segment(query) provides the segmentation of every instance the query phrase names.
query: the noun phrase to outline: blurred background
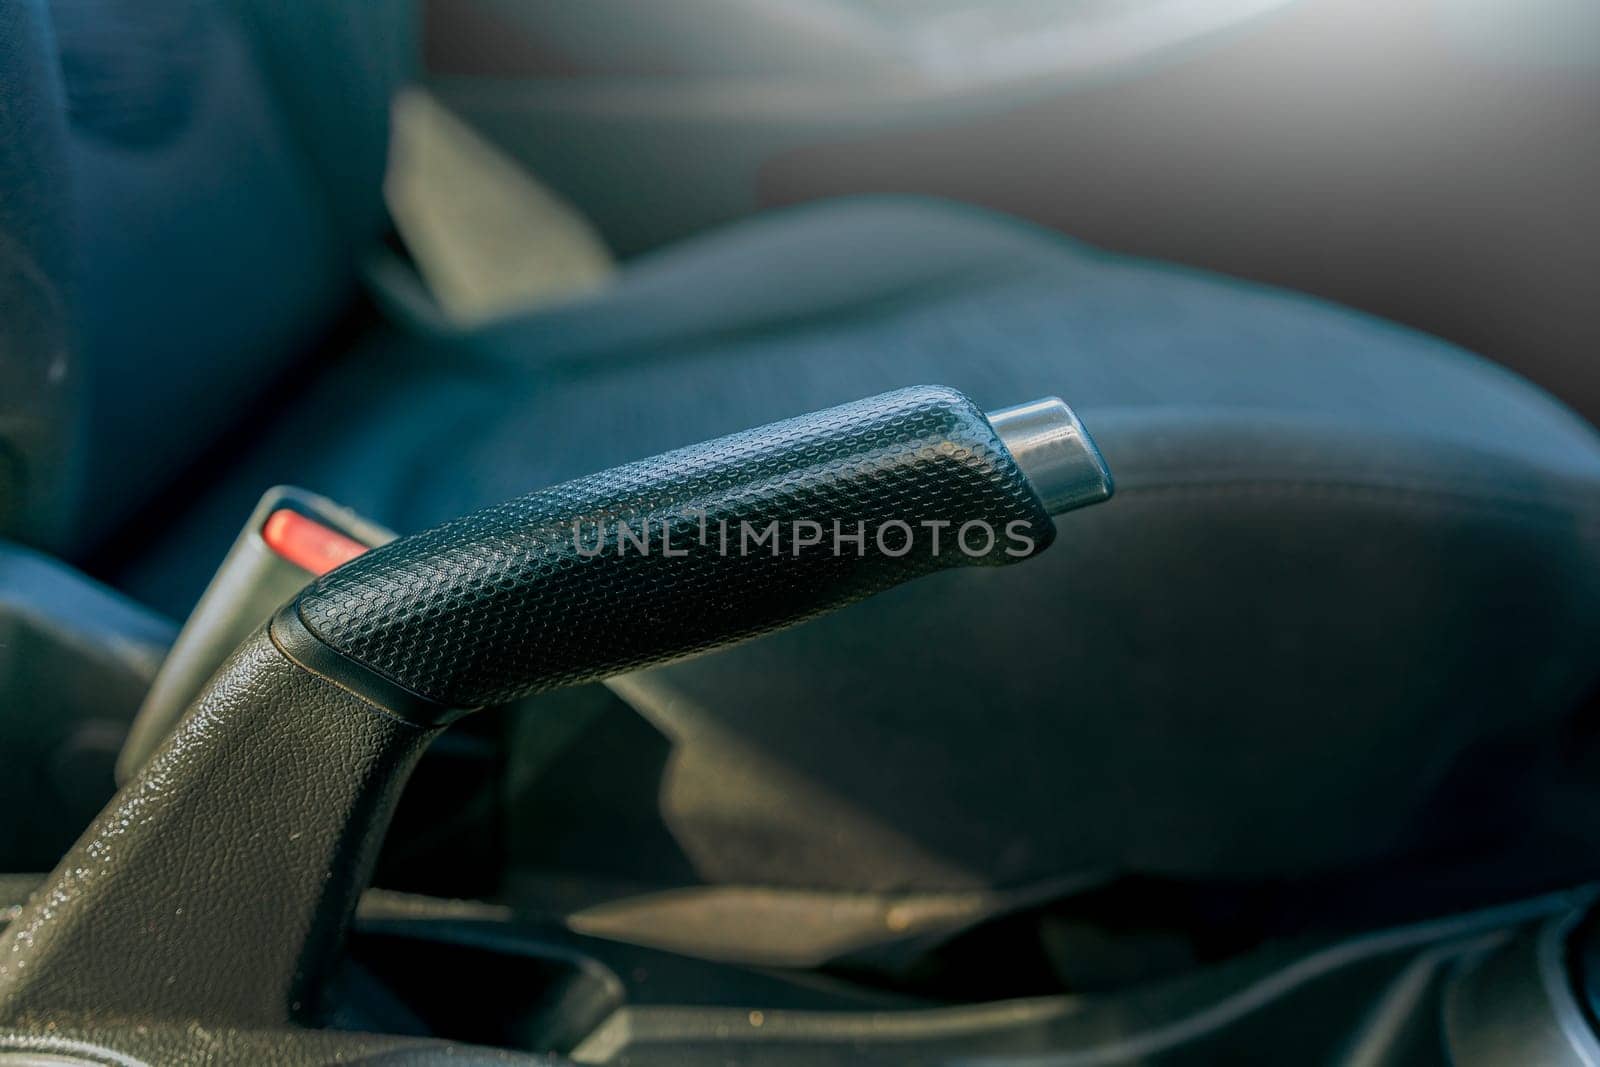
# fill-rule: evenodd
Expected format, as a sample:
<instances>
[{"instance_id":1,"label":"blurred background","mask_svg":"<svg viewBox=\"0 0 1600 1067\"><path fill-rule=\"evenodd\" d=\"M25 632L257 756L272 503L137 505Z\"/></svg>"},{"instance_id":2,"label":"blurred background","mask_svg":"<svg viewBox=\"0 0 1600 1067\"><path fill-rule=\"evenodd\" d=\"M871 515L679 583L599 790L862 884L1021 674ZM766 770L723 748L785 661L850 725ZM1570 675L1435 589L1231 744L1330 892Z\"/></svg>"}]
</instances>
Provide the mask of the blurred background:
<instances>
[{"instance_id":1,"label":"blurred background","mask_svg":"<svg viewBox=\"0 0 1600 1067\"><path fill-rule=\"evenodd\" d=\"M843 193L887 191L935 194L999 208L1103 246L1296 288L1422 328L1505 363L1555 392L1595 422L1600 410L1600 5L1582 0L698 0L646 5L620 0L429 0L424 27L424 63L434 92L575 204L619 256L630 257L712 224L777 206Z\"/></svg>"}]
</instances>

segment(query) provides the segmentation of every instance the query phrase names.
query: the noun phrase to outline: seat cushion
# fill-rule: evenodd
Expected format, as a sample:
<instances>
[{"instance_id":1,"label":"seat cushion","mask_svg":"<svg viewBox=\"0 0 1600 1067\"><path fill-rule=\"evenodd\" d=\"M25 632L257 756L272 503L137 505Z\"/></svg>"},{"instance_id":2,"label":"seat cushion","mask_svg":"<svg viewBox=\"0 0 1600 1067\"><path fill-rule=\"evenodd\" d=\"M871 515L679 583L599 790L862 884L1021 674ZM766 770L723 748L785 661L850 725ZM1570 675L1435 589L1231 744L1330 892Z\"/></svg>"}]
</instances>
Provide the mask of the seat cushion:
<instances>
[{"instance_id":1,"label":"seat cushion","mask_svg":"<svg viewBox=\"0 0 1600 1067\"><path fill-rule=\"evenodd\" d=\"M890 890L1018 886L1132 870L1182 877L1290 879L1345 871L1393 855L1501 856L1509 842L1574 841L1564 810L1593 799L1559 770L1561 734L1594 678L1600 623L1600 446L1589 426L1531 385L1446 343L1300 296L1098 251L981 211L926 201L872 198L797 208L641 259L605 294L450 341L382 332L327 370L290 412L250 430L251 449L122 580L175 612L191 602L259 491L273 482L303 483L404 532L581 473L773 419L920 381L955 385L990 409L1051 393L1072 403L1100 443L1119 485L1113 502L1062 518L1058 546L1028 567L944 573L777 636L614 683L657 732L659 755L636 759L623 740L568 746L560 788L536 785L541 824L605 846L527 855L528 863L650 883L704 882ZM671 837L673 859L619 840L616 796L640 797ZM1577 849L1545 849L1557 865L1587 863Z\"/></svg>"}]
</instances>

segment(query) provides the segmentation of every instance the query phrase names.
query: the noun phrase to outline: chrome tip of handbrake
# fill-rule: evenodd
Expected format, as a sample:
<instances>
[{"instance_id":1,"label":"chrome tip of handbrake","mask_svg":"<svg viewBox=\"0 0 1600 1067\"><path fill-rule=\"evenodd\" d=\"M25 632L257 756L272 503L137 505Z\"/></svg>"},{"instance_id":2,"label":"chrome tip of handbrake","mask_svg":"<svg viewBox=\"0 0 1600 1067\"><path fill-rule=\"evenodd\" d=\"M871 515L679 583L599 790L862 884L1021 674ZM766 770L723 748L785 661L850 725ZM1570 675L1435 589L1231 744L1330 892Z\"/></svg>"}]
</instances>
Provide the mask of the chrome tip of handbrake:
<instances>
[{"instance_id":1,"label":"chrome tip of handbrake","mask_svg":"<svg viewBox=\"0 0 1600 1067\"><path fill-rule=\"evenodd\" d=\"M1108 499L1113 493L1113 478L1094 440L1068 405L1058 397L1047 397L986 414L988 421L1019 467L1028 478L1049 514L1056 515Z\"/></svg>"}]
</instances>

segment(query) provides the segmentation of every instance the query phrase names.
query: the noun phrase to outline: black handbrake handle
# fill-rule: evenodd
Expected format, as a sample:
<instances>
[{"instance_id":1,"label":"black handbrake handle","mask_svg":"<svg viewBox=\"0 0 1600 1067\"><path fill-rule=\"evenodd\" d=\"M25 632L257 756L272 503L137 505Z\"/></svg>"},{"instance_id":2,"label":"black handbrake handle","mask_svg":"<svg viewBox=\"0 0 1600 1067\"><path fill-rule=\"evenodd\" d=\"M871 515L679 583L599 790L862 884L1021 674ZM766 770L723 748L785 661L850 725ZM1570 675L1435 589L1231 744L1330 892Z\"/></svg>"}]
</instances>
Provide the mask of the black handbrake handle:
<instances>
[{"instance_id":1,"label":"black handbrake handle","mask_svg":"<svg viewBox=\"0 0 1600 1067\"><path fill-rule=\"evenodd\" d=\"M1104 464L1065 404L1051 401L1001 416L999 431L966 396L944 387L906 389L739 433L558 485L379 548L317 580L274 625L281 644L300 646L299 626L358 672L367 669L414 699L399 698L409 715L426 719L607 675L724 645L817 615L927 572L952 566L1009 564L1044 549L1055 536L1048 509L1000 435L1007 431L1047 483L1056 511L1102 499L1110 492Z\"/></svg>"},{"instance_id":2,"label":"black handbrake handle","mask_svg":"<svg viewBox=\"0 0 1600 1067\"><path fill-rule=\"evenodd\" d=\"M1111 478L1088 435L1060 400L1040 401L988 417L954 389L919 386L792 419L555 486L378 548L316 581L222 667L168 741L97 819L0 941L0 1022L69 1014L173 1015L259 1026L315 1017L320 990L408 769L443 723L471 708L705 651L798 622L938 568L1015 563L1045 549L1055 536L1050 514L1108 498Z\"/></svg>"}]
</instances>

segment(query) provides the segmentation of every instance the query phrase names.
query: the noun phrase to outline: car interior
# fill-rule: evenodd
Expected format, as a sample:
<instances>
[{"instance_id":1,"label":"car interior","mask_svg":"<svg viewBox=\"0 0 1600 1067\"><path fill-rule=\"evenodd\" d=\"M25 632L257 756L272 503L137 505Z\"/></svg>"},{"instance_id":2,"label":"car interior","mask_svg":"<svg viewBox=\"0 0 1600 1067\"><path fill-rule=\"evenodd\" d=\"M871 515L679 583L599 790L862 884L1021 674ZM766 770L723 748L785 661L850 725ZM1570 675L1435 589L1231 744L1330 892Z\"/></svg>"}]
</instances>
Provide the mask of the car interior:
<instances>
[{"instance_id":1,"label":"car interior","mask_svg":"<svg viewBox=\"0 0 1600 1067\"><path fill-rule=\"evenodd\" d=\"M363 0L0 0L0 799L0 1064L1187 1064L1600 1064L1600 703L1600 8L1579 0ZM771 521L778 538L730 555L726 530Z\"/></svg>"}]
</instances>

